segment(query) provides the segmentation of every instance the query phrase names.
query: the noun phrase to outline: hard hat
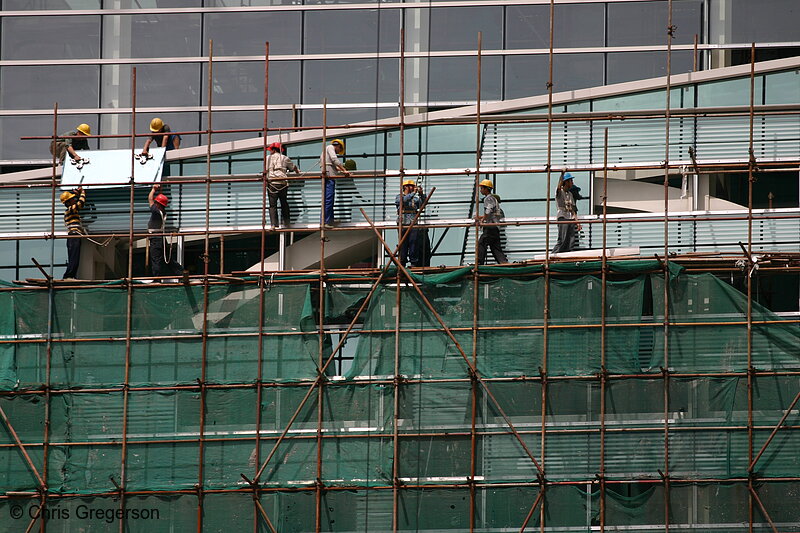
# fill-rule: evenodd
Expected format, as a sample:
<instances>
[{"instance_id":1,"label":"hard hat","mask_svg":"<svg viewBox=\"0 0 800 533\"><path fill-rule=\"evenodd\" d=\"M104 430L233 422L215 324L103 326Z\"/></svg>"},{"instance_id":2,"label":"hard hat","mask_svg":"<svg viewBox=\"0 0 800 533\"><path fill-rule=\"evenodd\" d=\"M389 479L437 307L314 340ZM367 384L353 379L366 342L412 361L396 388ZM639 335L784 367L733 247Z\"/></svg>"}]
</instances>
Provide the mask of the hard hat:
<instances>
[{"instance_id":1,"label":"hard hat","mask_svg":"<svg viewBox=\"0 0 800 533\"><path fill-rule=\"evenodd\" d=\"M155 202L165 207L167 206L169 202L169 198L165 195L163 194L159 194L155 196L154 201Z\"/></svg>"},{"instance_id":2,"label":"hard hat","mask_svg":"<svg viewBox=\"0 0 800 533\"><path fill-rule=\"evenodd\" d=\"M60 197L60 201L65 204L71 199L75 198L76 194L74 192L70 191L65 191L61 193Z\"/></svg>"},{"instance_id":3,"label":"hard hat","mask_svg":"<svg viewBox=\"0 0 800 533\"><path fill-rule=\"evenodd\" d=\"M563 181L572 180L575 178L568 172L566 172L563 177Z\"/></svg>"},{"instance_id":4,"label":"hard hat","mask_svg":"<svg viewBox=\"0 0 800 533\"><path fill-rule=\"evenodd\" d=\"M481 181L479 185L482 186L488 187L490 189L494 189L494 186L492 181L487 179L485 179Z\"/></svg>"},{"instance_id":5,"label":"hard hat","mask_svg":"<svg viewBox=\"0 0 800 533\"><path fill-rule=\"evenodd\" d=\"M411 179L407 179L403 181L402 186L406 186L410 185L412 186L416 185L415 181Z\"/></svg>"},{"instance_id":6,"label":"hard hat","mask_svg":"<svg viewBox=\"0 0 800 533\"><path fill-rule=\"evenodd\" d=\"M78 125L76 129L85 135L91 135L91 130L89 125L85 123L81 123L83 124Z\"/></svg>"},{"instance_id":7,"label":"hard hat","mask_svg":"<svg viewBox=\"0 0 800 533\"><path fill-rule=\"evenodd\" d=\"M282 151L282 144L279 142L273 142L269 147L270 150L274 150L280 152Z\"/></svg>"},{"instance_id":8,"label":"hard hat","mask_svg":"<svg viewBox=\"0 0 800 533\"><path fill-rule=\"evenodd\" d=\"M340 139L336 138L331 141L331 144L337 144L341 146L344 151L345 146L344 142Z\"/></svg>"},{"instance_id":9,"label":"hard hat","mask_svg":"<svg viewBox=\"0 0 800 533\"><path fill-rule=\"evenodd\" d=\"M151 120L150 125L150 131L154 133L161 131L164 125L163 120L160 118L156 117Z\"/></svg>"}]
</instances>

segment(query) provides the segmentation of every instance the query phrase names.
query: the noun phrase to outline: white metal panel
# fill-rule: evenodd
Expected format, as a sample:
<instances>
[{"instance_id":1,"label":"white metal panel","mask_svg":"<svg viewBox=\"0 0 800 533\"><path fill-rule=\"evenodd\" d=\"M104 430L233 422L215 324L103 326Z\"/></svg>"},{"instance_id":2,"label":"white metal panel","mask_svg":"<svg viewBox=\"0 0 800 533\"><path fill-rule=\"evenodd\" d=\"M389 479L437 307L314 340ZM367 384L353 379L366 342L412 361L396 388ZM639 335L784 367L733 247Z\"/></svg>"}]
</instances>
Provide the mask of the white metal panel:
<instances>
[{"instance_id":1,"label":"white metal panel","mask_svg":"<svg viewBox=\"0 0 800 533\"><path fill-rule=\"evenodd\" d=\"M134 183L148 184L160 181L165 157L166 148L154 148L148 151L152 158L142 163L133 158L140 153L129 150L80 150L76 152L85 160L83 164L77 164L69 157L65 160L62 175L61 185L63 190L81 186L88 188L110 188L130 185L132 168Z\"/></svg>"}]
</instances>

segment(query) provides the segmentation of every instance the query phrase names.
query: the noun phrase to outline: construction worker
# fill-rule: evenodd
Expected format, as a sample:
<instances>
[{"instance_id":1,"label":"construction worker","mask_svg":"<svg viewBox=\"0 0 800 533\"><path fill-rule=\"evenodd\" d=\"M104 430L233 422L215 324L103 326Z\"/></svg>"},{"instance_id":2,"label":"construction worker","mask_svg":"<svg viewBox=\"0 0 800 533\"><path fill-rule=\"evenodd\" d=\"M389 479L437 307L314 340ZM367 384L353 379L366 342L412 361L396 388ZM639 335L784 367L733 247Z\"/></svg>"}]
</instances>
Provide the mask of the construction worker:
<instances>
[{"instance_id":1,"label":"construction worker","mask_svg":"<svg viewBox=\"0 0 800 533\"><path fill-rule=\"evenodd\" d=\"M148 232L155 235L149 236L151 275L156 276L180 275L184 268L176 261L172 261L172 248L168 252L165 245L166 237L164 231L167 217L166 208L169 202L169 198L161 192L159 184L154 184L148 196L148 200L151 214L148 224Z\"/></svg>"},{"instance_id":2,"label":"construction worker","mask_svg":"<svg viewBox=\"0 0 800 533\"><path fill-rule=\"evenodd\" d=\"M485 265L487 246L490 250L495 260L498 264L508 262L507 257L503 251L501 245L501 241L500 228L496 226L483 226L481 235L478 242L478 265ZM478 220L484 223L496 223L501 221L504 217L503 211L500 207L500 197L492 192L494 186L492 180L484 179L479 184L481 193L484 197L483 201L484 213L478 216Z\"/></svg>"},{"instance_id":3,"label":"construction worker","mask_svg":"<svg viewBox=\"0 0 800 533\"><path fill-rule=\"evenodd\" d=\"M402 229L401 235L406 231L404 227L410 226L414 220L415 215L421 208L427 197L421 187L417 186L414 180L408 179L402 182L402 193L397 195L395 201L398 214L398 221ZM415 226L410 229L408 236L401 246L399 258L404 267L409 260L414 267L424 266L423 247L424 230Z\"/></svg>"},{"instance_id":4,"label":"construction worker","mask_svg":"<svg viewBox=\"0 0 800 533\"><path fill-rule=\"evenodd\" d=\"M65 205L64 222L69 236L66 243L68 260L67 263L67 268L64 274L64 279L75 279L77 275L80 259L80 253L82 241L80 237L84 234L84 230L81 218L80 211L85 206L86 194L81 186L73 190L61 192L60 201Z\"/></svg>"},{"instance_id":5,"label":"construction worker","mask_svg":"<svg viewBox=\"0 0 800 533\"><path fill-rule=\"evenodd\" d=\"M61 134L55 141L51 142L50 149L51 154L55 155L59 162L63 162L67 153L77 163L83 159L77 154L76 150L89 150L88 139L84 138L91 135L91 128L87 123L81 123L76 129Z\"/></svg>"},{"instance_id":6,"label":"construction worker","mask_svg":"<svg viewBox=\"0 0 800 533\"><path fill-rule=\"evenodd\" d=\"M280 227L281 224L286 225L290 224L290 211L288 201L288 192L289 184L286 179L290 170L299 176L299 170L289 157L285 156L285 150L280 142L274 142L269 147L270 152L266 164L267 190L269 198L269 210L270 220L273 227ZM278 219L278 202L280 202L281 220Z\"/></svg>"},{"instance_id":7,"label":"construction worker","mask_svg":"<svg viewBox=\"0 0 800 533\"><path fill-rule=\"evenodd\" d=\"M573 187L573 177L569 172L565 172L559 179L556 191L556 195L558 230L558 240L551 253L570 252L576 244L575 233L581 229L580 225L577 218L577 210L574 198L571 191Z\"/></svg>"},{"instance_id":8,"label":"construction worker","mask_svg":"<svg viewBox=\"0 0 800 533\"><path fill-rule=\"evenodd\" d=\"M343 163L338 156L344 153L345 145L341 139L333 139L328 147L326 147L320 159L320 166L323 170L323 179L325 190L325 198L323 210L323 222L326 227L330 227L333 223L333 211L335 196L335 178L341 176L350 177L350 172L345 168Z\"/></svg>"},{"instance_id":9,"label":"construction worker","mask_svg":"<svg viewBox=\"0 0 800 533\"><path fill-rule=\"evenodd\" d=\"M152 134L145 142L141 155L147 156L149 152L149 148L151 143L155 142L157 147L164 147L167 151L180 148L181 136L177 134L172 134L169 125L165 124L161 118L156 117L151 120L149 128Z\"/></svg>"}]
</instances>

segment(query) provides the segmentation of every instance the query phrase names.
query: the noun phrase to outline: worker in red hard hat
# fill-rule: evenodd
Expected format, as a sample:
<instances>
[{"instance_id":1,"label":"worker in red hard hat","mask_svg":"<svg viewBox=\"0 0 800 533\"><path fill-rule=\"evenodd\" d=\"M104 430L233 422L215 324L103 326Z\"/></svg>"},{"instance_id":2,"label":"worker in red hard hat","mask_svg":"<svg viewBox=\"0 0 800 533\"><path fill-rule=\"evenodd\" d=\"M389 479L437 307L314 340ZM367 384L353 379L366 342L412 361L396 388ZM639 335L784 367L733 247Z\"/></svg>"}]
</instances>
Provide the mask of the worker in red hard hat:
<instances>
[{"instance_id":1,"label":"worker in red hard hat","mask_svg":"<svg viewBox=\"0 0 800 533\"><path fill-rule=\"evenodd\" d=\"M265 175L267 179L267 189L269 200L269 211L271 226L276 227L285 226L290 223L290 210L288 200L289 183L286 179L290 171L299 175L299 170L289 157L285 156L285 149L280 142L274 142L269 146L270 154L267 159ZM280 203L281 220L278 219L278 203Z\"/></svg>"},{"instance_id":2,"label":"worker in red hard hat","mask_svg":"<svg viewBox=\"0 0 800 533\"><path fill-rule=\"evenodd\" d=\"M164 233L167 217L166 208L169 202L169 198L161 192L160 184L154 184L148 196L151 215L148 224L148 232L152 234L149 238L151 274L157 276L179 275L184 271L177 259L172 257L172 245L168 250L165 245L166 237Z\"/></svg>"}]
</instances>

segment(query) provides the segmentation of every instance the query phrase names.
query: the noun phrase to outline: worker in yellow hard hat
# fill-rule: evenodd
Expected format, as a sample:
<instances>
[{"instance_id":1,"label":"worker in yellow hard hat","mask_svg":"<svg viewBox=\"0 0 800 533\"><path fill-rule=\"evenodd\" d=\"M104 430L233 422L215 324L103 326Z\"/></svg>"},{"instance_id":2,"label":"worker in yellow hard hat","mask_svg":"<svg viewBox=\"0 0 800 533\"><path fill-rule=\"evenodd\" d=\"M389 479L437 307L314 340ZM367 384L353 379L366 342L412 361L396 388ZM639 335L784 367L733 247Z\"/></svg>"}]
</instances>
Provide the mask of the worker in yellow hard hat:
<instances>
[{"instance_id":1,"label":"worker in yellow hard hat","mask_svg":"<svg viewBox=\"0 0 800 533\"><path fill-rule=\"evenodd\" d=\"M60 196L60 201L65 205L64 222L68 232L67 247L67 268L64 275L64 279L74 279L77 275L80 259L80 253L82 240L81 236L85 233L82 222L80 212L85 203L86 197L85 190L81 187L68 191L64 191Z\"/></svg>"},{"instance_id":2,"label":"worker in yellow hard hat","mask_svg":"<svg viewBox=\"0 0 800 533\"><path fill-rule=\"evenodd\" d=\"M81 123L73 130L63 133L51 143L50 150L51 154L55 155L59 162L63 162L67 152L74 161L79 162L83 159L75 150L89 150L89 146L87 137L91 135L91 128L87 123Z\"/></svg>"},{"instance_id":3,"label":"worker in yellow hard hat","mask_svg":"<svg viewBox=\"0 0 800 533\"><path fill-rule=\"evenodd\" d=\"M477 260L479 265L485 264L487 248L490 250L495 260L498 264L508 262L507 255L502 251L500 228L497 226L482 226L482 233L479 239L478 246L478 255ZM481 193L484 197L483 202L483 214L477 217L481 222L492 224L500 222L504 219L505 215L500 205L500 196L493 194L494 186L492 181L488 179L484 179L479 184Z\"/></svg>"},{"instance_id":4,"label":"worker in yellow hard hat","mask_svg":"<svg viewBox=\"0 0 800 533\"><path fill-rule=\"evenodd\" d=\"M177 134L172 134L169 125L165 124L161 118L156 117L151 120L149 128L152 135L147 138L142 151L142 155L147 155L149 150L150 145L154 142L157 147L164 147L167 151L180 148L181 136Z\"/></svg>"},{"instance_id":5,"label":"worker in yellow hard hat","mask_svg":"<svg viewBox=\"0 0 800 533\"><path fill-rule=\"evenodd\" d=\"M402 192L396 196L395 203L398 214L398 221L403 229L401 235L405 233L405 227L411 226L417 213L425 202L426 196L422 188L412 179L407 179L402 182ZM404 267L409 260L413 267L425 266L425 262L423 246L424 230L416 226L412 226L405 241L401 244L399 260Z\"/></svg>"},{"instance_id":6,"label":"worker in yellow hard hat","mask_svg":"<svg viewBox=\"0 0 800 533\"><path fill-rule=\"evenodd\" d=\"M332 140L330 144L326 147L320 159L320 166L323 171L323 179L325 190L325 199L322 218L324 225L329 226L333 223L333 210L335 198L335 178L343 176L346 177L350 176L350 172L346 169L343 162L339 157L345 150L345 144L343 140L338 138Z\"/></svg>"}]
</instances>

